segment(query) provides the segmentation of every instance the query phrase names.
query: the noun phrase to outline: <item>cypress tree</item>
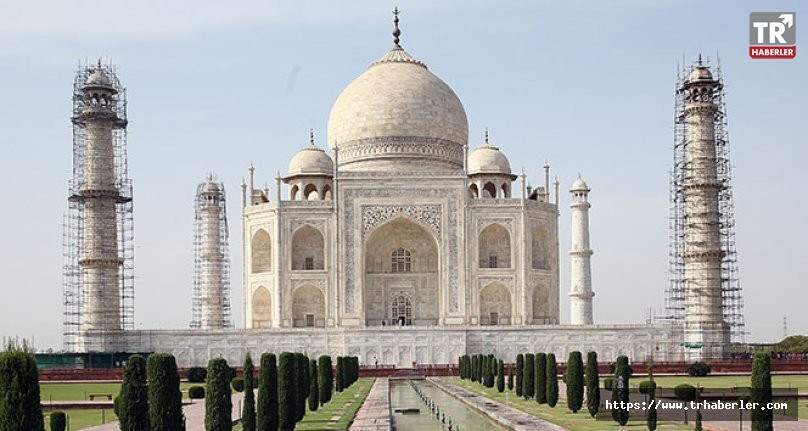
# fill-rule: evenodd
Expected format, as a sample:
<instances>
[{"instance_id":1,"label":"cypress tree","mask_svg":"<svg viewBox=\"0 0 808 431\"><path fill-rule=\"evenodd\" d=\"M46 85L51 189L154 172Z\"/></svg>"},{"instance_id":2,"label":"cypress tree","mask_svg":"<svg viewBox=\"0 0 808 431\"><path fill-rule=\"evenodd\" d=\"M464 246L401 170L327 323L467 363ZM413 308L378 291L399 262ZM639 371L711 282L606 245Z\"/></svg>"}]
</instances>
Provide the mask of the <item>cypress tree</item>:
<instances>
[{"instance_id":1,"label":"cypress tree","mask_svg":"<svg viewBox=\"0 0 808 431\"><path fill-rule=\"evenodd\" d=\"M333 391L333 370L331 357L326 355L319 356L318 371L319 372L318 379L318 384L320 393L319 398L321 405L323 405L330 401Z\"/></svg>"},{"instance_id":2,"label":"cypress tree","mask_svg":"<svg viewBox=\"0 0 808 431\"><path fill-rule=\"evenodd\" d=\"M513 390L514 386L514 381L513 366L509 366L508 369L508 389L509 391Z\"/></svg>"},{"instance_id":3,"label":"cypress tree","mask_svg":"<svg viewBox=\"0 0 808 431\"><path fill-rule=\"evenodd\" d=\"M533 398L535 391L535 355L532 353L525 354L523 377L523 385L522 394L525 399L529 399Z\"/></svg>"},{"instance_id":4,"label":"cypress tree","mask_svg":"<svg viewBox=\"0 0 808 431\"><path fill-rule=\"evenodd\" d=\"M492 354L487 357L486 365L485 386L489 388L494 387L495 381L495 377L496 361Z\"/></svg>"},{"instance_id":5,"label":"cypress tree","mask_svg":"<svg viewBox=\"0 0 808 431\"><path fill-rule=\"evenodd\" d=\"M58 411L54 411L50 413L50 431L66 431L66 416L64 412Z\"/></svg>"},{"instance_id":6,"label":"cypress tree","mask_svg":"<svg viewBox=\"0 0 808 431\"><path fill-rule=\"evenodd\" d=\"M241 422L243 431L256 431L256 421L255 398L254 390L255 386L254 377L254 369L250 354L248 352L245 358L243 370L244 374L244 396L242 412L242 418Z\"/></svg>"},{"instance_id":7,"label":"cypress tree","mask_svg":"<svg viewBox=\"0 0 808 431\"><path fill-rule=\"evenodd\" d=\"M546 393L548 406L555 407L558 401L558 388L557 367L555 355L552 353L548 353L546 357L547 362L546 373Z\"/></svg>"},{"instance_id":8,"label":"cypress tree","mask_svg":"<svg viewBox=\"0 0 808 431\"><path fill-rule=\"evenodd\" d=\"M612 391L611 402L622 403L628 403L629 399L629 371L628 358L625 356L618 356L615 368L615 380ZM611 413L614 420L623 427L627 423L629 415L628 409L624 408L612 408Z\"/></svg>"},{"instance_id":9,"label":"cypress tree","mask_svg":"<svg viewBox=\"0 0 808 431\"><path fill-rule=\"evenodd\" d=\"M478 362L477 379L478 383L482 384L483 383L484 373L484 355L480 354L478 354Z\"/></svg>"},{"instance_id":10,"label":"cypress tree","mask_svg":"<svg viewBox=\"0 0 808 431\"><path fill-rule=\"evenodd\" d=\"M146 362L142 356L138 355L132 355L128 359L124 368L123 379L119 395L119 413L118 417L121 431L149 431L149 410L147 386L146 366Z\"/></svg>"},{"instance_id":11,"label":"cypress tree","mask_svg":"<svg viewBox=\"0 0 808 431\"><path fill-rule=\"evenodd\" d=\"M516 360L516 376L515 383L516 395L520 397L522 396L523 385L524 379L524 354L518 353Z\"/></svg>"},{"instance_id":12,"label":"cypress tree","mask_svg":"<svg viewBox=\"0 0 808 431\"><path fill-rule=\"evenodd\" d=\"M336 374L336 384L335 384L337 392L341 392L344 388L344 359L341 355L337 357Z\"/></svg>"},{"instance_id":13,"label":"cypress tree","mask_svg":"<svg viewBox=\"0 0 808 431\"><path fill-rule=\"evenodd\" d=\"M278 428L278 416L279 412L278 397L278 372L277 368L276 357L274 353L265 353L261 356L258 398L257 401L257 431L276 431Z\"/></svg>"},{"instance_id":14,"label":"cypress tree","mask_svg":"<svg viewBox=\"0 0 808 431\"><path fill-rule=\"evenodd\" d=\"M497 378L496 381L497 391L501 393L504 392L505 386L504 368L504 364L501 358L498 362Z\"/></svg>"},{"instance_id":15,"label":"cypress tree","mask_svg":"<svg viewBox=\"0 0 808 431\"><path fill-rule=\"evenodd\" d=\"M772 401L771 370L771 366L770 357L768 353L761 352L756 354L753 362L751 380L751 392L749 401L753 403L757 403L757 406L765 406ZM752 423L752 431L770 431L774 429L773 424L773 411L770 409L763 410L759 408L754 408L751 413Z\"/></svg>"},{"instance_id":16,"label":"cypress tree","mask_svg":"<svg viewBox=\"0 0 808 431\"><path fill-rule=\"evenodd\" d=\"M535 354L535 389L534 393L537 403L542 404L547 404L547 355L542 352Z\"/></svg>"},{"instance_id":17,"label":"cypress tree","mask_svg":"<svg viewBox=\"0 0 808 431\"><path fill-rule=\"evenodd\" d=\"M318 410L319 406L319 394L318 377L317 360L311 359L309 363L309 388L308 405L310 411L314 411Z\"/></svg>"},{"instance_id":18,"label":"cypress tree","mask_svg":"<svg viewBox=\"0 0 808 431\"><path fill-rule=\"evenodd\" d=\"M597 353L593 351L592 352L588 352L585 377L586 381L586 389L587 409L590 415L594 418L596 417L600 406L600 398L599 375L597 357Z\"/></svg>"},{"instance_id":19,"label":"cypress tree","mask_svg":"<svg viewBox=\"0 0 808 431\"><path fill-rule=\"evenodd\" d=\"M278 375L278 431L290 431L294 430L297 417L296 372L296 357L295 353L289 352L282 352L279 358Z\"/></svg>"},{"instance_id":20,"label":"cypress tree","mask_svg":"<svg viewBox=\"0 0 808 431\"><path fill-rule=\"evenodd\" d=\"M182 430L184 426L184 416L182 410L182 394L180 388L180 379L174 356L167 353L153 353L148 356L147 363L148 391L149 417L151 431L171 431Z\"/></svg>"},{"instance_id":21,"label":"cypress tree","mask_svg":"<svg viewBox=\"0 0 808 431\"><path fill-rule=\"evenodd\" d=\"M230 382L230 369L225 359L221 358L215 358L210 360L208 365L205 395L205 427L206 431L227 431L232 429L232 406Z\"/></svg>"},{"instance_id":22,"label":"cypress tree","mask_svg":"<svg viewBox=\"0 0 808 431\"><path fill-rule=\"evenodd\" d=\"M477 365L478 359L477 355L473 355L471 359L472 363L471 370L471 381L476 382L477 380Z\"/></svg>"},{"instance_id":23,"label":"cypress tree","mask_svg":"<svg viewBox=\"0 0 808 431\"><path fill-rule=\"evenodd\" d=\"M655 431L657 427L657 411L655 403L655 396L656 384L652 379L648 386L649 407L646 419L647 427L649 431Z\"/></svg>"},{"instance_id":24,"label":"cypress tree","mask_svg":"<svg viewBox=\"0 0 808 431\"><path fill-rule=\"evenodd\" d=\"M38 372L34 355L26 351L24 345L22 350L15 347L9 347L7 351L0 353L0 429L11 431L44 431L44 419L40 404L40 391L38 379Z\"/></svg>"},{"instance_id":25,"label":"cypress tree","mask_svg":"<svg viewBox=\"0 0 808 431\"><path fill-rule=\"evenodd\" d=\"M295 421L298 422L303 419L305 413L308 388L308 383L306 377L308 370L308 361L303 353L297 352L299 353L295 353L295 396L296 400L295 409Z\"/></svg>"},{"instance_id":26,"label":"cypress tree","mask_svg":"<svg viewBox=\"0 0 808 431\"><path fill-rule=\"evenodd\" d=\"M574 413L581 409L583 403L584 391L584 385L583 378L584 372L581 352L575 351L570 353L567 365L566 374L566 384L567 404L569 409Z\"/></svg>"}]
</instances>

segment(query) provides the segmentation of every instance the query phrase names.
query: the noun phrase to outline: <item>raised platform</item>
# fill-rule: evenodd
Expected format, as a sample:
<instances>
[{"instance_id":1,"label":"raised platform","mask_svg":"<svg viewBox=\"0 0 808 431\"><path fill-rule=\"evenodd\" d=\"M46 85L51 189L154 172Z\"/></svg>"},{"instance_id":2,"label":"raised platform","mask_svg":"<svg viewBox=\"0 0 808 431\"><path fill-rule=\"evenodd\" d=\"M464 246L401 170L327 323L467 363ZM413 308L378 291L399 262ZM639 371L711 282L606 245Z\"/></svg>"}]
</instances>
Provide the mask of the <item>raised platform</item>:
<instances>
[{"instance_id":1,"label":"raised platform","mask_svg":"<svg viewBox=\"0 0 808 431\"><path fill-rule=\"evenodd\" d=\"M179 367L204 366L210 358L222 357L232 364L240 364L248 351L256 361L263 352L302 351L313 357L325 354L333 356L346 355L357 356L363 365L394 365L400 367L410 367L414 364L454 364L462 354L489 353L505 358L514 358L519 352L552 352L563 362L570 351L597 351L600 361L614 361L618 355L626 355L636 362L652 357L656 360L669 361L682 360L682 326L657 324L629 324L624 325L593 325L443 326L287 328L275 329L233 329L212 331L192 330L140 330L97 333L85 337L83 346L89 351L169 352L176 355Z\"/></svg>"}]
</instances>

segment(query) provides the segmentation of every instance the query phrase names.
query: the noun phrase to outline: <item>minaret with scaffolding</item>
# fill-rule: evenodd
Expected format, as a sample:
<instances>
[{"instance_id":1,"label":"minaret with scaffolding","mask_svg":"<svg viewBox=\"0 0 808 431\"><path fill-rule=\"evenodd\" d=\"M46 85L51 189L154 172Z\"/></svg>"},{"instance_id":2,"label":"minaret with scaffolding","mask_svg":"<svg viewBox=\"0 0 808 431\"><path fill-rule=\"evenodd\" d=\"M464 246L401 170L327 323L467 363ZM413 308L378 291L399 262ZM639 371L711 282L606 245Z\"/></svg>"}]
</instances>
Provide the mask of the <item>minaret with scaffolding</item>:
<instances>
[{"instance_id":1,"label":"minaret with scaffolding","mask_svg":"<svg viewBox=\"0 0 808 431\"><path fill-rule=\"evenodd\" d=\"M737 270L734 215L724 92L720 67L715 68L715 77L709 66L701 58L689 69L680 71L676 91L674 162L671 185L671 279L666 298L667 315L672 320L684 324L685 359L721 358L728 354L730 341L742 342L744 333L743 304Z\"/></svg>"},{"instance_id":2,"label":"minaret with scaffolding","mask_svg":"<svg viewBox=\"0 0 808 431\"><path fill-rule=\"evenodd\" d=\"M80 66L73 83L73 175L69 187L69 208L65 221L64 307L64 348L69 351L108 351L116 348L115 341L121 329L133 329L134 305L132 187L127 170L126 139L126 95L112 65L103 65L100 60L97 64Z\"/></svg>"},{"instance_id":3,"label":"minaret with scaffolding","mask_svg":"<svg viewBox=\"0 0 808 431\"><path fill-rule=\"evenodd\" d=\"M228 228L226 214L226 197L223 183L217 181L212 174L197 187L195 206L195 232L194 239L195 269L191 328L200 329L218 329L232 327L230 303Z\"/></svg>"}]
</instances>

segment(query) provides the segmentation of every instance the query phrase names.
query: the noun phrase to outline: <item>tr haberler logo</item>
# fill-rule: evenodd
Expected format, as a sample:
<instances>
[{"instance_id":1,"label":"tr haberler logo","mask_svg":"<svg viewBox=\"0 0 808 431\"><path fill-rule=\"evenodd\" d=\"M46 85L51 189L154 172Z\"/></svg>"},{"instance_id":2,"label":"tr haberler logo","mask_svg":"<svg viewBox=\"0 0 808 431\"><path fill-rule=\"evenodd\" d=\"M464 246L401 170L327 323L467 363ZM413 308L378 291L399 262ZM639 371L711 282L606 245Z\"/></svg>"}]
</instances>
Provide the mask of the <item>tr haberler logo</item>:
<instances>
[{"instance_id":1,"label":"tr haberler logo","mask_svg":"<svg viewBox=\"0 0 808 431\"><path fill-rule=\"evenodd\" d=\"M796 55L796 12L751 12L750 21L749 53L751 58L758 59L793 59Z\"/></svg>"}]
</instances>

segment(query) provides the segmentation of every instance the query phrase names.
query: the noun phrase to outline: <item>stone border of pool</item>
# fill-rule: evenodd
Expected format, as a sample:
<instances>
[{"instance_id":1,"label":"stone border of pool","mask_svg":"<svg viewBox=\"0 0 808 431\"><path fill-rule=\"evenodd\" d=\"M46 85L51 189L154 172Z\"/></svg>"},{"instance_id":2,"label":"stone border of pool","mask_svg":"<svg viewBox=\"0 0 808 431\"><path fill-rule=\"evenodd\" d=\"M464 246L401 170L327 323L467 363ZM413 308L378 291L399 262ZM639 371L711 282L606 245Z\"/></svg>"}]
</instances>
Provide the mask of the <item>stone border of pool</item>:
<instances>
[{"instance_id":1,"label":"stone border of pool","mask_svg":"<svg viewBox=\"0 0 808 431\"><path fill-rule=\"evenodd\" d=\"M473 393L447 382L439 378L430 378L426 379L438 388L493 420L516 431L567 431L563 427L556 425L508 406L493 401L480 395Z\"/></svg>"},{"instance_id":2,"label":"stone border of pool","mask_svg":"<svg viewBox=\"0 0 808 431\"><path fill-rule=\"evenodd\" d=\"M387 378L377 378L366 398L348 429L351 431L390 431L392 425L390 408L389 381Z\"/></svg>"}]
</instances>

